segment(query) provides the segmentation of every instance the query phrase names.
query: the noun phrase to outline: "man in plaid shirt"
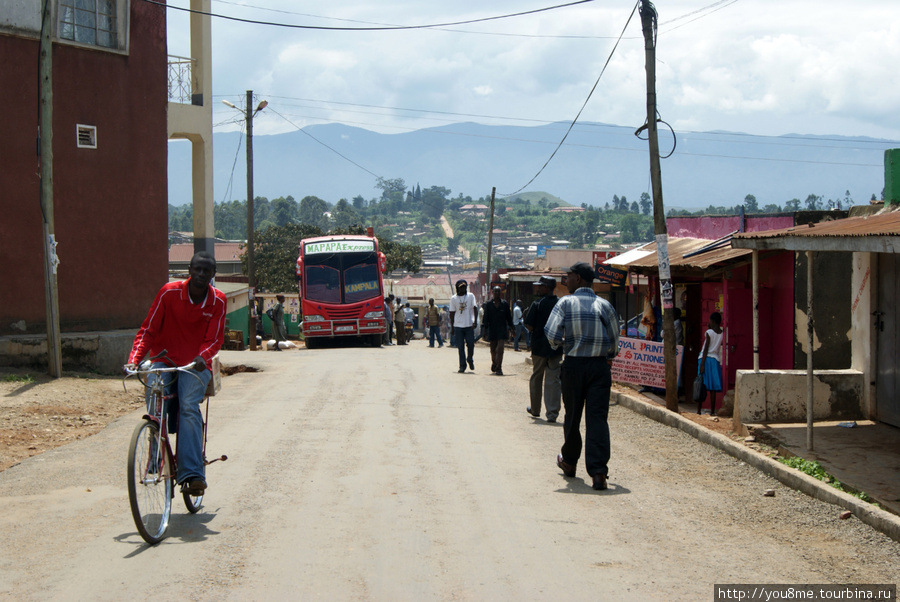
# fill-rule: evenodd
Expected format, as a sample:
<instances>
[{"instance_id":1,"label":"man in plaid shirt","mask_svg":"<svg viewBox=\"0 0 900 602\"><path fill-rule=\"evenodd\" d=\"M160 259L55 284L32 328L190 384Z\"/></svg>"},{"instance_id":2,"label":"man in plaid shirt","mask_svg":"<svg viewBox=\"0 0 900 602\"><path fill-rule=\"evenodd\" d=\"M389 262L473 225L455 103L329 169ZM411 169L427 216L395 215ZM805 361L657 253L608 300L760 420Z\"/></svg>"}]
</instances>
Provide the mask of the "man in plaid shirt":
<instances>
[{"instance_id":1,"label":"man in plaid shirt","mask_svg":"<svg viewBox=\"0 0 900 602\"><path fill-rule=\"evenodd\" d=\"M582 446L580 430L581 416L585 414L586 438L584 442L586 470L592 478L592 485L595 490L607 490L608 464L610 456L610 442L608 415L611 390L611 363L618 350L618 315L610 303L593 292L592 286L594 271L589 264L580 261L568 269L565 282L570 294L561 298L553 308L544 330L551 347L556 349L563 344L565 356L561 369L562 396L565 409L564 432L565 440L556 462L566 477L574 477Z\"/></svg>"}]
</instances>

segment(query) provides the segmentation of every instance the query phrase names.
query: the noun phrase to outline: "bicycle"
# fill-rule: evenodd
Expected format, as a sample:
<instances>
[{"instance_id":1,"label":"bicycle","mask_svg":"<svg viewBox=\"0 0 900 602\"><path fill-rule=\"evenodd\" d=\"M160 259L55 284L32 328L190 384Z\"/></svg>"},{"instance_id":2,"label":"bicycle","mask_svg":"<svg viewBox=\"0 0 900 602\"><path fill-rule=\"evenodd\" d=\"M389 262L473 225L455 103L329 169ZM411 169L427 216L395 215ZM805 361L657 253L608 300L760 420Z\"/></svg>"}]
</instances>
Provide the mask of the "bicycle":
<instances>
[{"instance_id":1,"label":"bicycle","mask_svg":"<svg viewBox=\"0 0 900 602\"><path fill-rule=\"evenodd\" d=\"M198 376L190 370L194 362L183 366L151 367L151 362L161 360L168 361L165 350L146 361L134 370L124 367L125 379L135 375L143 386L150 390L147 412L133 432L129 446L127 461L127 473L129 500L133 518L139 533L146 542L153 545L164 539L171 513L172 501L175 496L175 480L177 473L177 455L172 450L168 425L168 404L176 397L176 393L166 394L162 374L171 372L186 373L199 380ZM223 455L210 461L206 460L206 453L209 395L204 397L206 412L202 420L202 457L204 465L227 460L227 456ZM198 512L202 504L203 495L192 495L186 491L182 491L185 506L191 514ZM149 375L156 375L151 384L148 380Z\"/></svg>"}]
</instances>

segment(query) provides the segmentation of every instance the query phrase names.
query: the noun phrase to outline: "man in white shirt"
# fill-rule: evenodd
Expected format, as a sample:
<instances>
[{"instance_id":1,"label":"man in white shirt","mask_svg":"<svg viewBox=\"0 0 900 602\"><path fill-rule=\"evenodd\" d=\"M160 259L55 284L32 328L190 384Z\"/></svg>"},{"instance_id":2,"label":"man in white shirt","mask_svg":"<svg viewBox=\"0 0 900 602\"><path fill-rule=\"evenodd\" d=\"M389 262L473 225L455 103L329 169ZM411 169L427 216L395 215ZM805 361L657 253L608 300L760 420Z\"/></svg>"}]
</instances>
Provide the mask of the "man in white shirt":
<instances>
[{"instance_id":1,"label":"man in white shirt","mask_svg":"<svg viewBox=\"0 0 900 602\"><path fill-rule=\"evenodd\" d=\"M527 351L531 349L531 334L526 328L523 318L523 312L522 307L524 303L520 300L516 300L512 315L515 332L513 343L514 351L520 351L519 346L520 337L524 337Z\"/></svg>"},{"instance_id":2,"label":"man in white shirt","mask_svg":"<svg viewBox=\"0 0 900 602\"><path fill-rule=\"evenodd\" d=\"M450 309L451 337L457 346L459 359L459 373L465 373L467 363L469 368L474 371L474 362L473 358L474 348L474 331L477 324L476 302L474 294L468 292L467 282L462 279L455 283L457 294L450 298Z\"/></svg>"}]
</instances>

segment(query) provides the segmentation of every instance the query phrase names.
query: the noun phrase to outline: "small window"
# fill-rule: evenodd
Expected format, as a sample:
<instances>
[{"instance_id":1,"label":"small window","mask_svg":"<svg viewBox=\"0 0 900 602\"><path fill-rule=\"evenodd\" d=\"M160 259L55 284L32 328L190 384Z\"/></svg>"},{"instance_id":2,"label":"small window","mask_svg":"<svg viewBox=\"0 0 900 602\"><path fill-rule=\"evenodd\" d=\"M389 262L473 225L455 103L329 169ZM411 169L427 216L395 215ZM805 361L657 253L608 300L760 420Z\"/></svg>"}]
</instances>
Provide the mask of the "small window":
<instances>
[{"instance_id":1,"label":"small window","mask_svg":"<svg viewBox=\"0 0 900 602\"><path fill-rule=\"evenodd\" d=\"M96 126L77 124L77 148L84 148L97 149L97 130Z\"/></svg>"},{"instance_id":2,"label":"small window","mask_svg":"<svg viewBox=\"0 0 900 602\"><path fill-rule=\"evenodd\" d=\"M59 0L59 19L58 30L60 38L86 44L116 49L118 48L116 0Z\"/></svg>"}]
</instances>

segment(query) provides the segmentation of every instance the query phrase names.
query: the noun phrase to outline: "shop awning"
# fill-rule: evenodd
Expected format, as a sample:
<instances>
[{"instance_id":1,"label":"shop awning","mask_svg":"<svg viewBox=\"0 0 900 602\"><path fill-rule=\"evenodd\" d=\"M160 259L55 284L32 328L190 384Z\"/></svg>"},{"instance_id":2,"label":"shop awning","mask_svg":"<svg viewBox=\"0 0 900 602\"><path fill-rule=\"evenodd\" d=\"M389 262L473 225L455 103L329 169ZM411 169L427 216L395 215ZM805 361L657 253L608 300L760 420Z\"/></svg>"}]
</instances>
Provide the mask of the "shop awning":
<instances>
[{"instance_id":1,"label":"shop awning","mask_svg":"<svg viewBox=\"0 0 900 602\"><path fill-rule=\"evenodd\" d=\"M732 234L715 241L706 239L669 237L668 242L669 263L672 271L688 271L705 272L712 268L733 264L740 261L748 261L752 252L750 249L735 249L730 246ZM612 264L615 260L619 260L617 267L627 268L639 273L652 273L658 271L657 246L655 242L640 248L641 254L636 254L633 260L627 257L633 251L614 258L606 262Z\"/></svg>"}]
</instances>

